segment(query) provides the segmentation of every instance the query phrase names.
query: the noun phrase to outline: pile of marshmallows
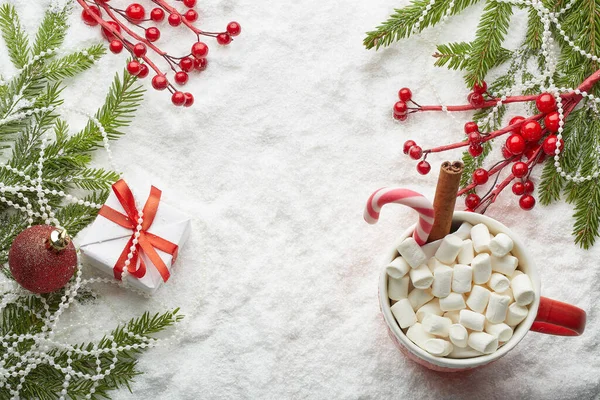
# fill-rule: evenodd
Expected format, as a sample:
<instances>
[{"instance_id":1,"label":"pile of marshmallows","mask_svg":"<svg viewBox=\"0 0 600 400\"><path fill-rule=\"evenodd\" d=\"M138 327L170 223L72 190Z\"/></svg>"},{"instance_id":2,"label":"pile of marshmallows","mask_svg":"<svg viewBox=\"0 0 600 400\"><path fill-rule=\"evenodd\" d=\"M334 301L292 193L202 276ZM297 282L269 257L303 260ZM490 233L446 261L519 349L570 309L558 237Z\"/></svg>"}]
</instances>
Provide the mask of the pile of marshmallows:
<instances>
[{"instance_id":1,"label":"pile of marshmallows","mask_svg":"<svg viewBox=\"0 0 600 400\"><path fill-rule=\"evenodd\" d=\"M518 259L512 255L513 240L502 232L493 237L485 224L472 225L464 222L457 231L440 240L421 246L411 237L404 240L397 249L400 255L387 266L388 282L388 295L392 302L391 310L401 328L405 330L407 337L421 348L435 356L457 358L468 358L492 353L512 337L514 328L528 316L528 305L534 301L535 294L530 278L518 269Z\"/></svg>"}]
</instances>

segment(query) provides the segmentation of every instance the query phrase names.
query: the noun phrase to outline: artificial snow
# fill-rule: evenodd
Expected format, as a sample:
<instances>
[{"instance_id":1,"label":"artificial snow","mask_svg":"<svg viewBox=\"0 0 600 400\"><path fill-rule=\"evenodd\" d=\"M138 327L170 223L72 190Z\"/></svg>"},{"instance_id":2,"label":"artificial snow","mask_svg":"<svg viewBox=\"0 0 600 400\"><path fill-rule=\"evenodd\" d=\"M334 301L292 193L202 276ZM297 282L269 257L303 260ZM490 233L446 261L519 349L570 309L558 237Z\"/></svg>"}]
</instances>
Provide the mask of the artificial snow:
<instances>
[{"instance_id":1,"label":"artificial snow","mask_svg":"<svg viewBox=\"0 0 600 400\"><path fill-rule=\"evenodd\" d=\"M572 243L572 207L562 203L525 212L519 209L517 198L507 190L487 213L513 229L527 244L539 265L544 295L577 305L588 311L588 325L583 337L569 338L530 333L509 355L486 367L465 373L447 374L429 371L407 359L393 346L379 312L377 286L386 253L398 235L416 220L416 212L402 206L386 206L378 225L368 226L361 217L368 196L381 186L405 186L433 197L440 161L460 157L460 152L431 155L432 174L420 177L413 162L402 154L402 143L411 137L425 148L462 139L462 126L470 114L456 114L455 119L441 113L411 115L405 124L396 124L390 116L399 88L409 86L420 104L437 104L436 91L446 104L463 104L467 93L460 73L433 67L433 41L444 42L472 39L481 9L475 6L449 22L438 39L434 30L377 52L362 47L364 32L374 28L407 0L333 1L207 0L198 3L201 28L221 31L231 19L240 22L243 33L226 49L211 41L209 70L191 77L186 87L197 99L192 109L174 108L166 92L154 92L146 79L147 96L126 136L113 144L114 156L128 179L147 178L163 190L164 200L193 216L191 238L181 252L171 279L150 300L108 284L95 286L100 298L94 303L73 307L56 335L77 342L101 335L115 325L148 310L156 312L179 306L185 317L172 344L150 350L141 357L132 395L125 389L110 393L115 399L348 398L463 398L592 399L600 393L600 360L597 356L600 324L594 306L599 300L600 244L586 252ZM68 82L65 104L91 113L101 104L114 74L124 66L126 56L107 54L95 68ZM76 5L66 49L77 49L101 41L99 29L83 25ZM26 28L33 33L49 0L34 2L15 1ZM184 49L193 43L193 36L182 27L175 29L165 26L159 45ZM85 318L90 327L72 329L68 323ZM105 157L98 155L98 165L105 165ZM523 22L525 10L514 18Z\"/></svg>"}]
</instances>

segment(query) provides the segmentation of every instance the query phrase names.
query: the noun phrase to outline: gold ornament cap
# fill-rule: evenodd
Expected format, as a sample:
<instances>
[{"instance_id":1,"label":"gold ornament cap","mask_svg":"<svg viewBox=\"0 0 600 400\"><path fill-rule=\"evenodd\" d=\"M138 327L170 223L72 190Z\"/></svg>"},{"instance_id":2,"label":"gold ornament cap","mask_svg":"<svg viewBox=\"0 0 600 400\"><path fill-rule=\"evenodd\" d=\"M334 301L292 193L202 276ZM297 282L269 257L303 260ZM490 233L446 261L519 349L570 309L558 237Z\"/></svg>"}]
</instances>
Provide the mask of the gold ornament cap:
<instances>
[{"instance_id":1,"label":"gold ornament cap","mask_svg":"<svg viewBox=\"0 0 600 400\"><path fill-rule=\"evenodd\" d=\"M62 251L68 247L71 242L71 239L66 230L62 228L56 228L50 232L50 234L46 241L46 246L48 249L58 253Z\"/></svg>"}]
</instances>

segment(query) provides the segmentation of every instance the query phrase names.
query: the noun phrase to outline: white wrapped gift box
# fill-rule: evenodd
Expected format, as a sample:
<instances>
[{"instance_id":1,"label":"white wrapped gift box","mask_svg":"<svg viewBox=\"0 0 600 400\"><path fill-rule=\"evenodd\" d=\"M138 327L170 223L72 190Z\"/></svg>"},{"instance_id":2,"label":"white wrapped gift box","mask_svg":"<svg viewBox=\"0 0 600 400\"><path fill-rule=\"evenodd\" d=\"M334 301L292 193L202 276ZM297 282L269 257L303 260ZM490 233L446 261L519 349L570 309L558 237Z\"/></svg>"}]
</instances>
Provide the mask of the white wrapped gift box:
<instances>
[{"instance_id":1,"label":"white wrapped gift box","mask_svg":"<svg viewBox=\"0 0 600 400\"><path fill-rule=\"evenodd\" d=\"M98 269L113 277L115 264L134 233L133 230L123 227L99 214L80 245L80 249L85 263ZM178 245L179 252L190 235L191 225L189 216L161 201L152 224L146 231ZM163 279L158 271L138 245L138 251L146 266L146 274L139 279L127 273L126 281L127 284L149 294L153 293L163 284ZM138 210L143 209L150 192L150 186L141 191L134 192ZM126 215L125 210L112 190L105 204L117 211ZM174 260L172 255L157 249L155 249L171 274Z\"/></svg>"}]
</instances>

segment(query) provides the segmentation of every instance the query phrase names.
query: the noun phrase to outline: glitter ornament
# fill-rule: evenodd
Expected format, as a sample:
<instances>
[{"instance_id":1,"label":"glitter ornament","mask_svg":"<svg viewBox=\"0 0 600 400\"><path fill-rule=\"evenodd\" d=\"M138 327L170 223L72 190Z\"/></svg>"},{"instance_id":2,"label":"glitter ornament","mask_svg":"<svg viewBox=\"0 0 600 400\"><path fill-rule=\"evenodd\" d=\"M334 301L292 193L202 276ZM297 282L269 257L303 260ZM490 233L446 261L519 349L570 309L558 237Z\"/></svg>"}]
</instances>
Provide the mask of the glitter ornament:
<instances>
[{"instance_id":1,"label":"glitter ornament","mask_svg":"<svg viewBox=\"0 0 600 400\"><path fill-rule=\"evenodd\" d=\"M37 225L29 228L20 233L14 240L10 248L8 260L10 270L14 278L21 286L30 291L38 294L54 292L64 287L74 274L77 266L77 254L74 246L65 230L47 225Z\"/></svg>"}]
</instances>

